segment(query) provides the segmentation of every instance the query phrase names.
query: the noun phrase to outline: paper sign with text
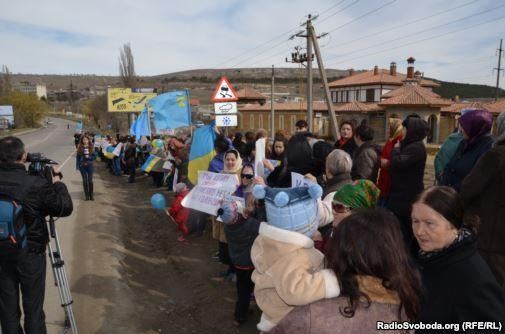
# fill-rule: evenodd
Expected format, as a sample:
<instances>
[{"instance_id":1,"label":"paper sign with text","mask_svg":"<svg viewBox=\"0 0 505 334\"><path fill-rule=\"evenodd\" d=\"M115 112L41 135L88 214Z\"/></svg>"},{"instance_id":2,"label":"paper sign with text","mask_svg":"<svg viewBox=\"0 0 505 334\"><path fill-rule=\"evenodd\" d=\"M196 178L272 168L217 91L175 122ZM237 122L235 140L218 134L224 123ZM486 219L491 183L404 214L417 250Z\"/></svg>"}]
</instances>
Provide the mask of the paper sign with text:
<instances>
[{"instance_id":1,"label":"paper sign with text","mask_svg":"<svg viewBox=\"0 0 505 334\"><path fill-rule=\"evenodd\" d=\"M304 176L298 173L292 172L291 171L291 176L292 182L291 187L308 187L311 185L315 184L315 183L305 178L304 177Z\"/></svg>"}]
</instances>

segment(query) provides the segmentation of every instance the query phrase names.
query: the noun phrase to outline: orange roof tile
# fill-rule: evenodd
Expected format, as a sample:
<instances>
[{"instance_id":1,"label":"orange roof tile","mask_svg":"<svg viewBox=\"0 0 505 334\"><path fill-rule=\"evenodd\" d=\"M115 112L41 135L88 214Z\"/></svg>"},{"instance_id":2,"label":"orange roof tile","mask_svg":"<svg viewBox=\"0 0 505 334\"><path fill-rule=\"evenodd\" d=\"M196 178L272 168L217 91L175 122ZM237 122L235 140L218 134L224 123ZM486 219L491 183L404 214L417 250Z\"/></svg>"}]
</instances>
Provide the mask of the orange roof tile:
<instances>
[{"instance_id":1,"label":"orange roof tile","mask_svg":"<svg viewBox=\"0 0 505 334\"><path fill-rule=\"evenodd\" d=\"M304 101L301 102L276 103L275 102L274 107L275 111L290 111L307 112L307 103ZM248 112L252 111L255 112L266 112L271 110L271 107L269 103L263 105L253 104L247 104L239 107L239 112L243 111ZM327 111L328 109L326 103L322 102L313 102L313 110L318 112L323 111Z\"/></svg>"},{"instance_id":2,"label":"orange roof tile","mask_svg":"<svg viewBox=\"0 0 505 334\"><path fill-rule=\"evenodd\" d=\"M357 86L378 84L399 85L397 86L403 85L403 82L406 78L406 74L398 73L397 71L396 75L391 75L389 69L379 69L379 73L376 75L374 75L374 70L367 71L340 79L329 83L329 88L335 88L351 86ZM421 79L421 86L430 87L439 87L440 85L432 80Z\"/></svg>"},{"instance_id":3,"label":"orange roof tile","mask_svg":"<svg viewBox=\"0 0 505 334\"><path fill-rule=\"evenodd\" d=\"M260 93L255 89L251 87L247 86L237 91L237 97L241 100L264 100L268 97Z\"/></svg>"},{"instance_id":4,"label":"orange roof tile","mask_svg":"<svg viewBox=\"0 0 505 334\"><path fill-rule=\"evenodd\" d=\"M384 110L375 103L364 103L356 101L355 101L347 103L339 104L335 106L335 112L359 112L364 113L378 111Z\"/></svg>"},{"instance_id":5,"label":"orange roof tile","mask_svg":"<svg viewBox=\"0 0 505 334\"><path fill-rule=\"evenodd\" d=\"M426 106L435 107L448 106L452 104L452 101L444 99L434 96L434 93L425 88L421 87L417 85L405 85L402 89L402 94L391 97L379 103L380 106L408 105L411 106Z\"/></svg>"},{"instance_id":6,"label":"orange roof tile","mask_svg":"<svg viewBox=\"0 0 505 334\"><path fill-rule=\"evenodd\" d=\"M452 105L441 108L441 112L458 113L460 113L461 110L465 108L486 108L485 104L481 102L456 102L452 104Z\"/></svg>"},{"instance_id":7,"label":"orange roof tile","mask_svg":"<svg viewBox=\"0 0 505 334\"><path fill-rule=\"evenodd\" d=\"M382 95L381 98L385 98L383 99L394 97L401 95L402 95L413 85L404 85L396 89L389 91L389 92ZM440 98L440 95L439 95L428 89L423 89L423 93L427 95L427 96L431 96L436 98Z\"/></svg>"},{"instance_id":8,"label":"orange roof tile","mask_svg":"<svg viewBox=\"0 0 505 334\"><path fill-rule=\"evenodd\" d=\"M488 110L493 113L498 113L505 112L505 99L501 99L496 102L485 104L484 107Z\"/></svg>"}]
</instances>

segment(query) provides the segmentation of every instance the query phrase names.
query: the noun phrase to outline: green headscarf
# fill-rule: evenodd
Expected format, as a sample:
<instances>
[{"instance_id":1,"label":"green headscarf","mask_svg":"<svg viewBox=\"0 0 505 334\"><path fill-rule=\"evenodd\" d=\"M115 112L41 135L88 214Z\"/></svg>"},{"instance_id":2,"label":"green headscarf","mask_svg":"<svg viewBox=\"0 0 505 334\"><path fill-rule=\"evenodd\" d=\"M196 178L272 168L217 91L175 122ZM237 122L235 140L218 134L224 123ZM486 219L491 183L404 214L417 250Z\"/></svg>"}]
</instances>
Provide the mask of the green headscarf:
<instances>
[{"instance_id":1,"label":"green headscarf","mask_svg":"<svg viewBox=\"0 0 505 334\"><path fill-rule=\"evenodd\" d=\"M374 183L369 180L362 179L364 180L357 180L350 184L346 184L336 192L333 198L333 201L337 201L351 208L356 209L363 209L372 208L376 206L379 198L380 190L376 187Z\"/></svg>"}]
</instances>

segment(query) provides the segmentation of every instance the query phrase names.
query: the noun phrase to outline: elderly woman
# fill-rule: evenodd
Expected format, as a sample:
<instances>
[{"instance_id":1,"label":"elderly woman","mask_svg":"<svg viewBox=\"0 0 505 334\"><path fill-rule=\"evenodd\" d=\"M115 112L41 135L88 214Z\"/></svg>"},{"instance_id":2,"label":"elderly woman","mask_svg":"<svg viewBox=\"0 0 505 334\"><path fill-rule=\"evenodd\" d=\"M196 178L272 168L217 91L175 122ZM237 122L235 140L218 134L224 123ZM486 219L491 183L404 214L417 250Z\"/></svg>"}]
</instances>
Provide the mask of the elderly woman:
<instances>
[{"instance_id":1,"label":"elderly woman","mask_svg":"<svg viewBox=\"0 0 505 334\"><path fill-rule=\"evenodd\" d=\"M459 145L454 155L445 167L442 175L440 185L449 186L459 191L463 180L470 172L481 156L492 147L493 140L490 134L493 119L492 115L489 111L482 109L476 109L466 113L459 118L459 124L462 131L464 139Z\"/></svg>"},{"instance_id":2,"label":"elderly woman","mask_svg":"<svg viewBox=\"0 0 505 334\"><path fill-rule=\"evenodd\" d=\"M479 252L490 266L501 286L505 289L505 224L505 197L504 193L505 185L505 179L504 175L505 167L505 112L502 112L497 119L497 124L498 136L495 141L492 148L483 155L469 174L463 181L460 193L467 209L468 213L478 215L481 221L478 243Z\"/></svg>"},{"instance_id":3,"label":"elderly woman","mask_svg":"<svg viewBox=\"0 0 505 334\"><path fill-rule=\"evenodd\" d=\"M335 227L345 218L351 214L353 210L360 209L365 209L376 208L380 192L378 188L370 180L358 180L351 183L345 184L335 192L329 194L319 205L319 211L320 215L319 222L321 237L315 239L317 248L324 253L326 249L325 246L329 237L332 232L332 226ZM328 206L331 213L327 214Z\"/></svg>"},{"instance_id":4,"label":"elderly woman","mask_svg":"<svg viewBox=\"0 0 505 334\"><path fill-rule=\"evenodd\" d=\"M357 211L340 222L329 241L327 256L327 267L334 272L340 282L341 292L339 297L321 300L305 306L298 306L287 315L269 333L273 334L290 333L346 334L361 333L376 333L382 323L409 321L416 321L419 309L421 285L419 274L409 263L409 258L404 247L396 247L403 242L399 223L393 215L385 211L377 210ZM406 333L406 330L387 330L388 333Z\"/></svg>"},{"instance_id":5,"label":"elderly woman","mask_svg":"<svg viewBox=\"0 0 505 334\"><path fill-rule=\"evenodd\" d=\"M431 187L424 191L413 205L412 216L412 224L414 235L419 245L420 249L417 255L417 260L420 267L425 294L422 305L419 321L426 323L460 323L464 321L500 321L505 324L505 296L488 266L477 251L476 228L478 224L478 218L470 216L464 214L464 206L460 196L455 190L449 187Z\"/></svg>"}]
</instances>

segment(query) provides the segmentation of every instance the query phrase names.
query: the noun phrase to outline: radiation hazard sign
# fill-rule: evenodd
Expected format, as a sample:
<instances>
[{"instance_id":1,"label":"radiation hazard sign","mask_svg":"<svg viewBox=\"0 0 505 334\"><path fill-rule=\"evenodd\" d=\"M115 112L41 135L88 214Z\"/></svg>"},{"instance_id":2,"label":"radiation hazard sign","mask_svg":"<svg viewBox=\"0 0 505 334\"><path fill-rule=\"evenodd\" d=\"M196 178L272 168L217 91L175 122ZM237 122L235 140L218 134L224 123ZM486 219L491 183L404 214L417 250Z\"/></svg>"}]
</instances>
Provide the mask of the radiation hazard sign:
<instances>
[{"instance_id":1,"label":"radiation hazard sign","mask_svg":"<svg viewBox=\"0 0 505 334\"><path fill-rule=\"evenodd\" d=\"M212 97L211 101L214 102L226 102L237 101L238 97L235 91L228 80L226 76L222 76L220 80L218 85L217 85Z\"/></svg>"}]
</instances>

